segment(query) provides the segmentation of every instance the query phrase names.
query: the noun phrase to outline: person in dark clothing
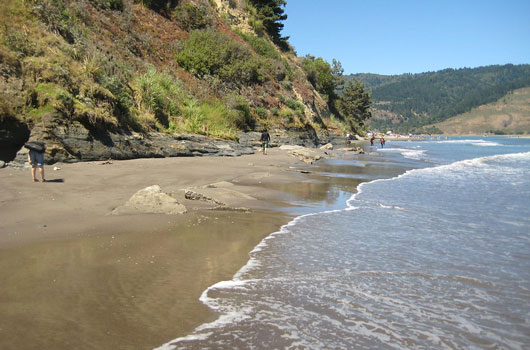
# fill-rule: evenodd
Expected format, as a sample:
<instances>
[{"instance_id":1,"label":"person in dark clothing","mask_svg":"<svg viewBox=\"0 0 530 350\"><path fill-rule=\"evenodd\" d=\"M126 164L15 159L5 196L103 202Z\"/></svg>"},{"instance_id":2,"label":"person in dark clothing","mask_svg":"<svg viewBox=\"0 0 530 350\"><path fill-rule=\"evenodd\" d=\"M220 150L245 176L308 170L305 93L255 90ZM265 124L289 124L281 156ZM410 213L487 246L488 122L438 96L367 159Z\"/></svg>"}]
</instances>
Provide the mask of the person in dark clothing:
<instances>
[{"instance_id":1,"label":"person in dark clothing","mask_svg":"<svg viewBox=\"0 0 530 350\"><path fill-rule=\"evenodd\" d=\"M375 146L374 145L375 136L373 134L372 137L370 139L371 146Z\"/></svg>"},{"instance_id":2,"label":"person in dark clothing","mask_svg":"<svg viewBox=\"0 0 530 350\"><path fill-rule=\"evenodd\" d=\"M267 153L267 148L269 147L270 137L270 136L267 130L265 128L262 132L260 140L262 144L262 150L264 155L268 154Z\"/></svg>"}]
</instances>

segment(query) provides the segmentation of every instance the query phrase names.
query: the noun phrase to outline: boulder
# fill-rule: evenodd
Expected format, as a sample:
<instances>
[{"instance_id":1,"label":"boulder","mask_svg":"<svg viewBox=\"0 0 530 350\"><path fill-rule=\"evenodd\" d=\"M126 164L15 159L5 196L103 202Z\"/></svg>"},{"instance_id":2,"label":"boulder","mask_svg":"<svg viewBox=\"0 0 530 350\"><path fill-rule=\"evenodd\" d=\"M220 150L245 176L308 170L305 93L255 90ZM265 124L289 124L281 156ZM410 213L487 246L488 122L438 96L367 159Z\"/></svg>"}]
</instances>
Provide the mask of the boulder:
<instances>
[{"instance_id":1,"label":"boulder","mask_svg":"<svg viewBox=\"0 0 530 350\"><path fill-rule=\"evenodd\" d=\"M175 198L161 191L160 185L153 185L140 190L137 192L123 205L114 209L110 214L115 215L139 213L175 214L182 214L187 212L186 207L178 202Z\"/></svg>"}]
</instances>

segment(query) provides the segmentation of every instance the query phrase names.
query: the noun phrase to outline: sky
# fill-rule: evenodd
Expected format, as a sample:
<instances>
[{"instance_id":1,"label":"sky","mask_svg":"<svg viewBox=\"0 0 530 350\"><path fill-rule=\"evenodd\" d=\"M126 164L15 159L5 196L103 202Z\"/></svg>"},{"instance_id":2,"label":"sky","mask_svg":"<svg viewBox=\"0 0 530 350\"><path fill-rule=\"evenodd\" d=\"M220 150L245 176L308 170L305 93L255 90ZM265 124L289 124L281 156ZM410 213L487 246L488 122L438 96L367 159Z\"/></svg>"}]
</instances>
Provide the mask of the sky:
<instances>
[{"instance_id":1,"label":"sky","mask_svg":"<svg viewBox=\"0 0 530 350\"><path fill-rule=\"evenodd\" d=\"M331 64L333 57L341 62L345 74L364 73L374 73L388 75L434 71L450 68L470 68L498 64L530 64L530 0L323 0L286 0L285 12L288 16L281 34L288 37L298 56L310 55L323 58Z\"/></svg>"}]
</instances>

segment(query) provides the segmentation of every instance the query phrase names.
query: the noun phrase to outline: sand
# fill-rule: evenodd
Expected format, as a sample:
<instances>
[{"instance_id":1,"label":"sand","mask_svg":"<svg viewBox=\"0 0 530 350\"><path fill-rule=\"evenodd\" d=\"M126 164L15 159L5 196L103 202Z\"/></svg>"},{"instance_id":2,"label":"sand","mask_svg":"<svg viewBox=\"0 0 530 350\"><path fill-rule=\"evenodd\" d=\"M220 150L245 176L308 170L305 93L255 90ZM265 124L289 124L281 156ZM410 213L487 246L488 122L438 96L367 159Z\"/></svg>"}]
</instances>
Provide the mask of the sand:
<instances>
[{"instance_id":1,"label":"sand","mask_svg":"<svg viewBox=\"0 0 530 350\"><path fill-rule=\"evenodd\" d=\"M272 149L267 156L260 154L231 158L175 158L46 165L47 183L32 183L29 169L0 168L0 349L149 349L189 333L195 326L216 317L197 299L207 287L219 281L232 279L233 274L248 261L248 253L267 235L276 231L293 217L287 210L294 195L282 190L282 185L313 183L297 170L308 167L284 151ZM124 204L137 190L156 184L187 207L188 213L177 215L156 214L108 215L113 209ZM217 200L233 208L247 207L250 211L210 210L218 204L184 199L184 190L190 188L206 191Z\"/></svg>"},{"instance_id":2,"label":"sand","mask_svg":"<svg viewBox=\"0 0 530 350\"><path fill-rule=\"evenodd\" d=\"M352 152L326 151L330 156L347 159L345 163L321 161L309 166L281 149L273 148L266 157L260 153L232 158L201 157L193 158L140 159L126 161L92 162L46 166L47 183L32 182L29 169L0 168L0 349L152 349L178 337L188 335L197 325L216 319L216 315L199 301L200 296L210 285L229 279L248 261L250 251L264 238L299 214L343 207L359 183L372 179L396 176L407 169L380 158L374 151L360 159ZM109 215L116 208L122 206L139 190L155 184L187 207L188 213L176 215L136 213L125 215ZM217 201L190 200L185 198L185 191L190 189Z\"/></svg>"}]
</instances>

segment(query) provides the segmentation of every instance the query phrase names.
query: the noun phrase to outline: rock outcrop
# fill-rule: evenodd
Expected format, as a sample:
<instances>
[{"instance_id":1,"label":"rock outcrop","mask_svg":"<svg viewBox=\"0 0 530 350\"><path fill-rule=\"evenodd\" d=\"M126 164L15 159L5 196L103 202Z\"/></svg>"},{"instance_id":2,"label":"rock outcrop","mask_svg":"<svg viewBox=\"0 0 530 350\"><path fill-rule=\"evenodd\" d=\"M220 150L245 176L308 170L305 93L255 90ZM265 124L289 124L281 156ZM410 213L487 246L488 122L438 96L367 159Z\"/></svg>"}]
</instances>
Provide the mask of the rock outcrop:
<instances>
[{"instance_id":1,"label":"rock outcrop","mask_svg":"<svg viewBox=\"0 0 530 350\"><path fill-rule=\"evenodd\" d=\"M284 145L280 147L280 149L286 150L292 155L303 161L308 164L311 164L318 160L322 159L326 154L324 151L319 150L315 149L311 149L300 146Z\"/></svg>"},{"instance_id":2,"label":"rock outcrop","mask_svg":"<svg viewBox=\"0 0 530 350\"><path fill-rule=\"evenodd\" d=\"M48 122L37 125L32 129L30 139L42 141L47 144L45 160L47 164L62 162L92 161L114 159L122 160L127 159L201 156L205 155L214 156L239 156L245 154L253 154L254 150L251 146L228 140L219 140L200 135L189 135L185 134L173 135L158 132L140 133L129 131L111 131L102 129L90 130L78 122L64 124L51 117ZM27 160L26 151L23 147L18 152L14 162L23 163Z\"/></svg>"}]
</instances>

